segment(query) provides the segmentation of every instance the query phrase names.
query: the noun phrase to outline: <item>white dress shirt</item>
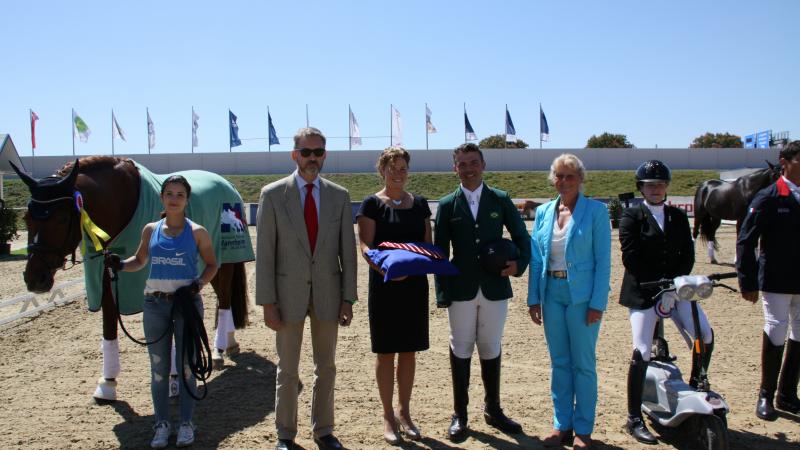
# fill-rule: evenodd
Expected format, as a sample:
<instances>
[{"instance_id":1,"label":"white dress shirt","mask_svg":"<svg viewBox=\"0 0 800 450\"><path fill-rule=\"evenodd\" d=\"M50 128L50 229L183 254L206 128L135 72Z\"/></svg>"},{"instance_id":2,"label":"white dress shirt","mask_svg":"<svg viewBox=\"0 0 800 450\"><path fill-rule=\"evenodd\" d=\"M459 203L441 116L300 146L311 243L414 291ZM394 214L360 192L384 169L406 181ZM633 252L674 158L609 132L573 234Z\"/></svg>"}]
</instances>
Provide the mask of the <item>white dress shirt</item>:
<instances>
[{"instance_id":1,"label":"white dress shirt","mask_svg":"<svg viewBox=\"0 0 800 450\"><path fill-rule=\"evenodd\" d=\"M301 210L304 211L305 203L307 192L306 185L309 183L299 175L299 171L296 169L294 172L294 177L300 193ZM320 180L318 175L313 182L314 187L312 190L312 195L315 201L318 219L319 221L320 201Z\"/></svg>"},{"instance_id":2,"label":"white dress shirt","mask_svg":"<svg viewBox=\"0 0 800 450\"><path fill-rule=\"evenodd\" d=\"M480 186L473 191L468 190L463 184L459 185L462 191L466 197L468 203L474 219L477 220L477 216L480 199L483 187L483 183L481 183Z\"/></svg>"}]
</instances>

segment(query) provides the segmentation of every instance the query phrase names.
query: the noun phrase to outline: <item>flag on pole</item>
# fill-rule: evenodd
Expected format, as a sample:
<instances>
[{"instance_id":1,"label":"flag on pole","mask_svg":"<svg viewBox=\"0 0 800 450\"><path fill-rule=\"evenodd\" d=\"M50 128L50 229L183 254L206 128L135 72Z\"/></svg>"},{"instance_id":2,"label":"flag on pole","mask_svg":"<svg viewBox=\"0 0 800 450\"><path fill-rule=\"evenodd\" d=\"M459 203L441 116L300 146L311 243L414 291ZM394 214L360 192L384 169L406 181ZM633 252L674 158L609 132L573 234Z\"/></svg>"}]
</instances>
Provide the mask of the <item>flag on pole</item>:
<instances>
[{"instance_id":1,"label":"flag on pole","mask_svg":"<svg viewBox=\"0 0 800 450\"><path fill-rule=\"evenodd\" d=\"M149 108L147 111L147 121L148 143L148 149L153 149L156 144L154 126L153 122L149 113Z\"/></svg>"},{"instance_id":2,"label":"flag on pole","mask_svg":"<svg viewBox=\"0 0 800 450\"><path fill-rule=\"evenodd\" d=\"M351 109L349 112L349 123L350 145L353 146L358 145L362 145L362 141L360 136L360 132L358 124Z\"/></svg>"},{"instance_id":3,"label":"flag on pole","mask_svg":"<svg viewBox=\"0 0 800 450\"><path fill-rule=\"evenodd\" d=\"M73 133L77 135L81 142L87 142L90 135L91 131L85 121L72 109L73 119Z\"/></svg>"},{"instance_id":4,"label":"flag on pole","mask_svg":"<svg viewBox=\"0 0 800 450\"><path fill-rule=\"evenodd\" d=\"M392 140L391 145L397 147L402 147L402 121L401 116L398 110L393 106L391 106L391 111L392 121L391 125L392 131Z\"/></svg>"},{"instance_id":5,"label":"flag on pole","mask_svg":"<svg viewBox=\"0 0 800 450\"><path fill-rule=\"evenodd\" d=\"M465 111L464 113L465 129L465 136L466 140L477 140L477 137Z\"/></svg>"},{"instance_id":6,"label":"flag on pole","mask_svg":"<svg viewBox=\"0 0 800 450\"><path fill-rule=\"evenodd\" d=\"M540 105L540 141L548 142L549 138L549 128L546 117Z\"/></svg>"},{"instance_id":7,"label":"flag on pole","mask_svg":"<svg viewBox=\"0 0 800 450\"><path fill-rule=\"evenodd\" d=\"M270 113L268 113L268 123L269 141L269 145L278 145L281 143L280 142L273 124Z\"/></svg>"},{"instance_id":8,"label":"flag on pole","mask_svg":"<svg viewBox=\"0 0 800 450\"><path fill-rule=\"evenodd\" d=\"M241 145L241 141L238 136L239 129L237 123L237 116L229 110L229 119L230 141L230 147L235 147Z\"/></svg>"},{"instance_id":9,"label":"flag on pole","mask_svg":"<svg viewBox=\"0 0 800 450\"><path fill-rule=\"evenodd\" d=\"M505 122L506 134L506 143L515 143L516 141L515 129L507 107L506 108Z\"/></svg>"},{"instance_id":10,"label":"flag on pole","mask_svg":"<svg viewBox=\"0 0 800 450\"><path fill-rule=\"evenodd\" d=\"M426 129L429 134L437 133L437 131L436 127L432 124L431 117L432 113L430 109L426 106Z\"/></svg>"},{"instance_id":11,"label":"flag on pole","mask_svg":"<svg viewBox=\"0 0 800 450\"><path fill-rule=\"evenodd\" d=\"M112 139L117 138L119 138L126 142L126 138L124 132L119 125L114 113L112 109Z\"/></svg>"},{"instance_id":12,"label":"flag on pole","mask_svg":"<svg viewBox=\"0 0 800 450\"><path fill-rule=\"evenodd\" d=\"M192 148L198 147L198 143L197 130L199 126L199 117L196 113L192 107Z\"/></svg>"},{"instance_id":13,"label":"flag on pole","mask_svg":"<svg viewBox=\"0 0 800 450\"><path fill-rule=\"evenodd\" d=\"M30 111L30 115L31 133L32 149L36 149L35 128L35 122L39 120L39 118L37 114L31 110Z\"/></svg>"}]
</instances>

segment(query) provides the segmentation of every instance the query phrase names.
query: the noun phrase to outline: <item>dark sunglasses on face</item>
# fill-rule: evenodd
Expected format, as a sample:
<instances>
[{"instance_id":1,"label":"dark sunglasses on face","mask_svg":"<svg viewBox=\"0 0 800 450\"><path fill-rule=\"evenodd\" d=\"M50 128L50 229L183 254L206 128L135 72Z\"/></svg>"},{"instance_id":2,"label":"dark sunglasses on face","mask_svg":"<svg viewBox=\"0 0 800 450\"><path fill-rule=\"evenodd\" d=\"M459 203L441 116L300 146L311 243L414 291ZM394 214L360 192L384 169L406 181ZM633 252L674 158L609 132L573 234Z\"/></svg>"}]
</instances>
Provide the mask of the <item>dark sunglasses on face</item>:
<instances>
[{"instance_id":1,"label":"dark sunglasses on face","mask_svg":"<svg viewBox=\"0 0 800 450\"><path fill-rule=\"evenodd\" d=\"M298 150L302 157L306 158L310 156L312 153L317 157L322 157L325 153L325 148L316 148L312 149L308 148L300 148L302 149L298 149Z\"/></svg>"}]
</instances>

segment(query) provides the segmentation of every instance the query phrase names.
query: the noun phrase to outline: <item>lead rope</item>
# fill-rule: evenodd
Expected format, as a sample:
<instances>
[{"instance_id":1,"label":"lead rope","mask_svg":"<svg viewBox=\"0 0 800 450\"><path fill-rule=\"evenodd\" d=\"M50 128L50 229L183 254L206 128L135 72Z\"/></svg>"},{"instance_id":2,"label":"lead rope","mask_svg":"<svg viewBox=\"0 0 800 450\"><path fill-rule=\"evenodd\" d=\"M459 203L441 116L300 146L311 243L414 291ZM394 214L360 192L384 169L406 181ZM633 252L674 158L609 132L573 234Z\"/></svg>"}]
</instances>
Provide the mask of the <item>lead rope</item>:
<instances>
[{"instance_id":1,"label":"lead rope","mask_svg":"<svg viewBox=\"0 0 800 450\"><path fill-rule=\"evenodd\" d=\"M208 394L207 381L210 377L213 368L211 356L211 350L202 316L194 304L194 300L198 294L194 292L189 288L184 287L176 291L172 310L179 309L183 318L183 344L179 364L187 363L182 367L188 367L194 377L201 382L203 387L201 396L196 396L189 387L187 383L187 377L183 376L182 383L187 393L195 400L203 400Z\"/></svg>"}]
</instances>

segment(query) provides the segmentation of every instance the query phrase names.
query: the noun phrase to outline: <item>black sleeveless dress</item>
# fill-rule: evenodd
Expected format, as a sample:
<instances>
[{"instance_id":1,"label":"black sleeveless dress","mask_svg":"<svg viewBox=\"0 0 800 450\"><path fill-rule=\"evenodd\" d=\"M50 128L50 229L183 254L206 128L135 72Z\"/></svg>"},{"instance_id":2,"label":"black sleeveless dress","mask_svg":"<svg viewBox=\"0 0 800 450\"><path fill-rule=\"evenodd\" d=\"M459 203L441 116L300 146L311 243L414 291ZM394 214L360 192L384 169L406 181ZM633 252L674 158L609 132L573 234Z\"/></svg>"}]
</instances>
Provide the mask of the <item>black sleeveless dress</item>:
<instances>
[{"instance_id":1,"label":"black sleeveless dress","mask_svg":"<svg viewBox=\"0 0 800 450\"><path fill-rule=\"evenodd\" d=\"M429 293L427 275L410 276L401 281L389 281L384 283L382 274L370 268L369 279L368 309L372 351L376 353L391 353L423 351L429 349L429 336L428 311ZM430 220L431 212L426 199L415 194L412 207L405 209L390 208L374 194L364 199L358 213L375 221L375 234L373 248L383 241L398 242L424 242L425 234L425 221Z\"/></svg>"}]
</instances>

